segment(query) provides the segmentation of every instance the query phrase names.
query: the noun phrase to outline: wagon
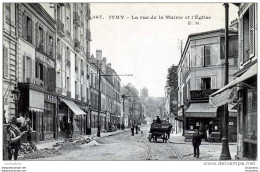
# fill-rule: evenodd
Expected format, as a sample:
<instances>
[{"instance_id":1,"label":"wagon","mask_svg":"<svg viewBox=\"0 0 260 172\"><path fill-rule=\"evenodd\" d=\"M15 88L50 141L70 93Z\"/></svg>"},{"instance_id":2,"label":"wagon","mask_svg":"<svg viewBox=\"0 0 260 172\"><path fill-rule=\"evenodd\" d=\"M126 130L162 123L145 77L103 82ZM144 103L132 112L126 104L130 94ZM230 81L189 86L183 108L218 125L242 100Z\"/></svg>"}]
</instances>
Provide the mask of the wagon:
<instances>
[{"instance_id":1,"label":"wagon","mask_svg":"<svg viewBox=\"0 0 260 172\"><path fill-rule=\"evenodd\" d=\"M157 142L157 138L162 139L162 141L166 143L168 139L168 133L170 133L172 126L169 122L165 121L163 121L160 123L156 123L156 121L154 121L151 125L149 133L149 137L148 138L151 143L152 139L153 141Z\"/></svg>"}]
</instances>

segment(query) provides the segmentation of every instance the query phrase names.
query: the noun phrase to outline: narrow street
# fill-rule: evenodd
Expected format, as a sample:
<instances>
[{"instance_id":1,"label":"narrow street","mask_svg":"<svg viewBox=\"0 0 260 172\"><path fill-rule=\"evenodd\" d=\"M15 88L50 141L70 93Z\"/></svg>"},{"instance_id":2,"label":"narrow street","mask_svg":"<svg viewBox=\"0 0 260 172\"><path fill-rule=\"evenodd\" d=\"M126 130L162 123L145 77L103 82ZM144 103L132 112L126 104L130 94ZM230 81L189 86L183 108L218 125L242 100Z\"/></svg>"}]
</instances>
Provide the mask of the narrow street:
<instances>
[{"instance_id":1,"label":"narrow street","mask_svg":"<svg viewBox=\"0 0 260 172\"><path fill-rule=\"evenodd\" d=\"M175 143L171 141L164 144L159 138L157 143L151 142L147 139L149 130L149 126L144 126L140 129L143 131L143 134L139 133L131 137L131 131L128 131L110 136L101 138L94 137L96 139L88 144L80 145L74 145L68 146L61 150L61 155L50 157L34 159L32 160L168 160L172 161L181 160L218 160L219 152L216 157L216 150L221 150L221 146L219 143L218 145L212 144L201 145L201 158L193 158L193 148L190 142L184 143ZM230 145L231 155L235 150L236 145ZM178 136L172 136L174 140Z\"/></svg>"}]
</instances>

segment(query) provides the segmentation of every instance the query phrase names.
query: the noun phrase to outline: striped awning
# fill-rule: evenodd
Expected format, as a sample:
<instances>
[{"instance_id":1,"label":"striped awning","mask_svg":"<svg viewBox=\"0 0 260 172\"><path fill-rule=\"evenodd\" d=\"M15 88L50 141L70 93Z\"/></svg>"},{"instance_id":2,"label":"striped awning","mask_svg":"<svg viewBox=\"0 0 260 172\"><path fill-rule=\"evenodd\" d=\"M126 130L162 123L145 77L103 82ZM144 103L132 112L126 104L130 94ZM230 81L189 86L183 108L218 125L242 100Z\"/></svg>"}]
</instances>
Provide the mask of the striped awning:
<instances>
[{"instance_id":1,"label":"striped awning","mask_svg":"<svg viewBox=\"0 0 260 172\"><path fill-rule=\"evenodd\" d=\"M75 114L76 115L85 115L86 113L79 108L73 101L64 99L62 98L59 99L64 102Z\"/></svg>"},{"instance_id":2,"label":"striped awning","mask_svg":"<svg viewBox=\"0 0 260 172\"><path fill-rule=\"evenodd\" d=\"M210 108L209 103L192 103L186 111L185 113L186 117L192 117L209 118L215 118L217 115L217 107L211 107Z\"/></svg>"}]
</instances>

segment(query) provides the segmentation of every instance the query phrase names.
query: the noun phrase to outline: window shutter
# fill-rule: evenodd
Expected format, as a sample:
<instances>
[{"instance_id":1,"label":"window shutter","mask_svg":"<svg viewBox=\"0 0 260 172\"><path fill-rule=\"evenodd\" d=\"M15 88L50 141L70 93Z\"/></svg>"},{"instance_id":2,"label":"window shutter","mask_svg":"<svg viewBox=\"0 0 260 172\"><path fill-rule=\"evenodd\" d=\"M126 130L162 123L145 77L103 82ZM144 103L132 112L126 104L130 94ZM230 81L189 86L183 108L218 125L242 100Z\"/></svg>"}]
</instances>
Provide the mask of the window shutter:
<instances>
[{"instance_id":1,"label":"window shutter","mask_svg":"<svg viewBox=\"0 0 260 172\"><path fill-rule=\"evenodd\" d=\"M204 66L205 65L204 62L204 46L202 46L200 51L200 55L201 59L200 58L201 62L201 65L199 66Z\"/></svg>"},{"instance_id":2,"label":"window shutter","mask_svg":"<svg viewBox=\"0 0 260 172\"><path fill-rule=\"evenodd\" d=\"M254 17L254 2L249 8L249 43L250 53L250 57L253 57L254 56L255 48L255 38L254 31L255 27L253 26L255 26Z\"/></svg>"},{"instance_id":3,"label":"window shutter","mask_svg":"<svg viewBox=\"0 0 260 172\"><path fill-rule=\"evenodd\" d=\"M8 52L8 48L4 46L3 45L3 50L4 54L3 52L4 58L3 56L4 62L4 77L7 78L8 76L8 54L9 56Z\"/></svg>"},{"instance_id":4,"label":"window shutter","mask_svg":"<svg viewBox=\"0 0 260 172\"><path fill-rule=\"evenodd\" d=\"M201 90L201 80L202 79L198 78L196 80L196 90Z\"/></svg>"},{"instance_id":5,"label":"window shutter","mask_svg":"<svg viewBox=\"0 0 260 172\"><path fill-rule=\"evenodd\" d=\"M27 36L27 17L24 12L23 17L22 27L23 25L22 30L22 36L25 40Z\"/></svg>"},{"instance_id":6,"label":"window shutter","mask_svg":"<svg viewBox=\"0 0 260 172\"><path fill-rule=\"evenodd\" d=\"M33 20L30 21L32 21L31 24L31 34L32 44L35 45L36 45L35 36L35 25Z\"/></svg>"},{"instance_id":7,"label":"window shutter","mask_svg":"<svg viewBox=\"0 0 260 172\"><path fill-rule=\"evenodd\" d=\"M35 41L36 47L40 48L39 47L40 38L39 35L39 26L37 22L36 25L35 29L36 27L35 31L36 29L35 34L36 32L35 37Z\"/></svg>"},{"instance_id":8,"label":"window shutter","mask_svg":"<svg viewBox=\"0 0 260 172\"><path fill-rule=\"evenodd\" d=\"M32 60L32 78L35 78L35 60Z\"/></svg>"},{"instance_id":9,"label":"window shutter","mask_svg":"<svg viewBox=\"0 0 260 172\"><path fill-rule=\"evenodd\" d=\"M49 34L47 30L46 35L46 53L49 54Z\"/></svg>"},{"instance_id":10,"label":"window shutter","mask_svg":"<svg viewBox=\"0 0 260 172\"><path fill-rule=\"evenodd\" d=\"M209 66L210 64L210 46L205 46L205 66Z\"/></svg>"},{"instance_id":11,"label":"window shutter","mask_svg":"<svg viewBox=\"0 0 260 172\"><path fill-rule=\"evenodd\" d=\"M46 52L47 52L47 50L46 46L47 48L46 43L46 33L43 29L43 39L42 37L43 41L43 51Z\"/></svg>"},{"instance_id":12,"label":"window shutter","mask_svg":"<svg viewBox=\"0 0 260 172\"><path fill-rule=\"evenodd\" d=\"M32 59L30 58L28 58L28 62L29 66L28 67L28 71L29 73L28 74L29 78L32 78Z\"/></svg>"},{"instance_id":13,"label":"window shutter","mask_svg":"<svg viewBox=\"0 0 260 172\"><path fill-rule=\"evenodd\" d=\"M216 77L214 76L215 77L211 77L211 89L216 89Z\"/></svg>"},{"instance_id":14,"label":"window shutter","mask_svg":"<svg viewBox=\"0 0 260 172\"><path fill-rule=\"evenodd\" d=\"M240 49L239 53L241 53L239 55L240 63L243 63L243 18L241 18L239 22L239 36L238 34L239 40L239 51Z\"/></svg>"}]
</instances>

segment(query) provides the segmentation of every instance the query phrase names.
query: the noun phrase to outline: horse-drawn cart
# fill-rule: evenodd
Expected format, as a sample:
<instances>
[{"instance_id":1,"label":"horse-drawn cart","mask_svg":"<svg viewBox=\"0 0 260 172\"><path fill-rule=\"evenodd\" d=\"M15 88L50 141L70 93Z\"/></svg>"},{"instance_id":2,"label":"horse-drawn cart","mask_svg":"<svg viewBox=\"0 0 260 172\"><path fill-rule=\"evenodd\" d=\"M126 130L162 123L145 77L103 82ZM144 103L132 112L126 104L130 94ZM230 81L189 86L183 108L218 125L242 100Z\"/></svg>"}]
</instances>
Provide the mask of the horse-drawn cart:
<instances>
[{"instance_id":1,"label":"horse-drawn cart","mask_svg":"<svg viewBox=\"0 0 260 172\"><path fill-rule=\"evenodd\" d=\"M148 139L149 139L150 143L153 139L156 143L158 138L164 140L162 141L166 143L168 139L169 134L171 130L172 126L169 122L165 121L163 121L160 123L158 123L154 121L151 125L151 126Z\"/></svg>"}]
</instances>

